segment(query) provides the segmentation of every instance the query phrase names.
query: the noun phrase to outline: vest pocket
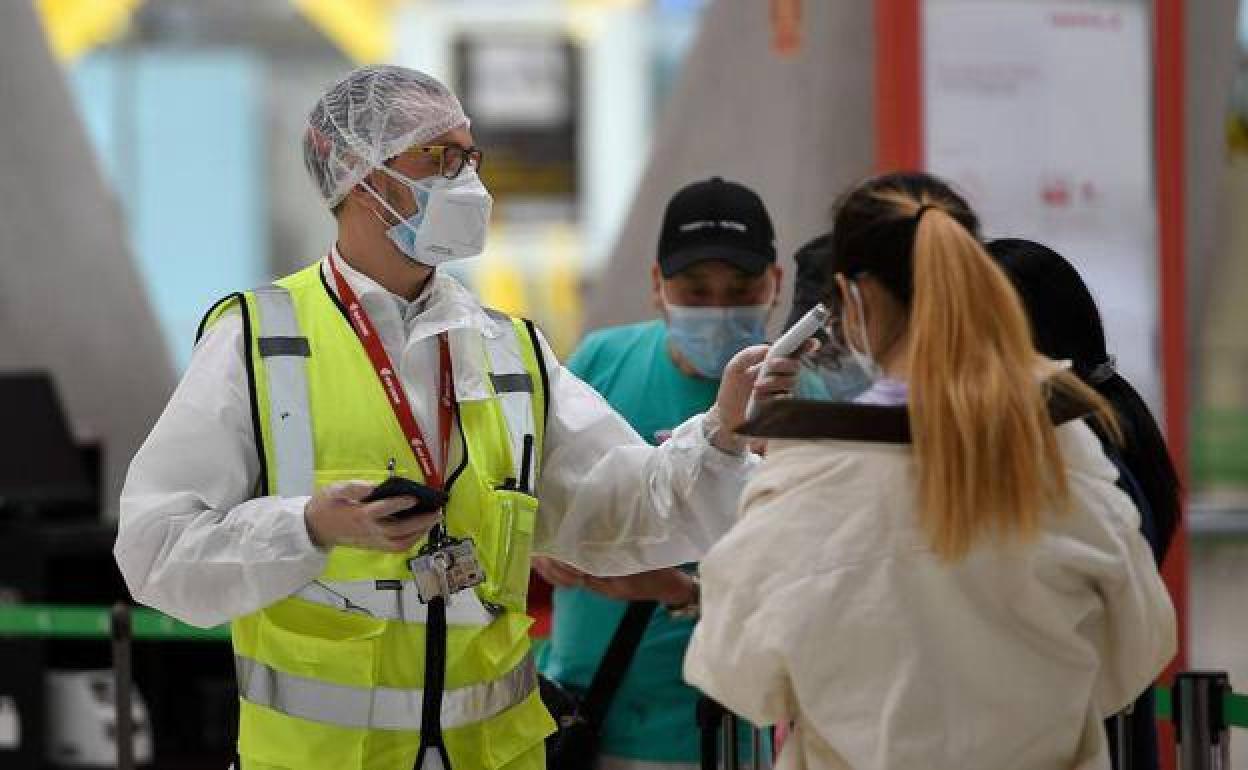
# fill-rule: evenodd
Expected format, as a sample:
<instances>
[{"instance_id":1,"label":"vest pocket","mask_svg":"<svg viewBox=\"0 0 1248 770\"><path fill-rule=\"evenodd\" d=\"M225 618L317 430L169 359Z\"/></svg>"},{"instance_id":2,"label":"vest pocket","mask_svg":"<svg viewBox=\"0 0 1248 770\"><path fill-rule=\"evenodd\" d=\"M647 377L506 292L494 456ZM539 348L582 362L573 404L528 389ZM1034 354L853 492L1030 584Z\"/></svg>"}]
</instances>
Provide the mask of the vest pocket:
<instances>
[{"instance_id":1,"label":"vest pocket","mask_svg":"<svg viewBox=\"0 0 1248 770\"><path fill-rule=\"evenodd\" d=\"M355 686L371 686L376 684L376 656L387 626L386 622L287 599L271 606L260 613L254 653L257 659L284 672L310 678Z\"/></svg>"},{"instance_id":2,"label":"vest pocket","mask_svg":"<svg viewBox=\"0 0 1248 770\"><path fill-rule=\"evenodd\" d=\"M502 768L509 770L544 770L546 766L543 744L546 737L555 731L556 726L540 699L538 692L534 691L525 701L495 717L484 725L483 767L491 769Z\"/></svg>"},{"instance_id":3,"label":"vest pocket","mask_svg":"<svg viewBox=\"0 0 1248 770\"><path fill-rule=\"evenodd\" d=\"M484 600L517 612L525 612L530 569L530 562L538 503L537 498L522 491L511 489L494 489L492 493L492 508L483 519L482 528L488 536L483 539L493 551L487 569Z\"/></svg>"}]
</instances>

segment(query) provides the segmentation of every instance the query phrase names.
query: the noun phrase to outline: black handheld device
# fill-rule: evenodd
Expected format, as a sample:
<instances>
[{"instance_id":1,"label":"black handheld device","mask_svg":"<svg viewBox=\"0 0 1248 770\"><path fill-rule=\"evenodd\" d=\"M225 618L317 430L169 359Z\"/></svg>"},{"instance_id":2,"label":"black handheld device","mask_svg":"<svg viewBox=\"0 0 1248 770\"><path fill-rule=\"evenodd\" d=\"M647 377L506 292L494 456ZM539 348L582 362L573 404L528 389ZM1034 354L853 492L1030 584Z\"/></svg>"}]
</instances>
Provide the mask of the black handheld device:
<instances>
[{"instance_id":1,"label":"black handheld device","mask_svg":"<svg viewBox=\"0 0 1248 770\"><path fill-rule=\"evenodd\" d=\"M417 499L417 505L391 515L391 519L405 519L413 516L432 513L444 508L450 498L446 492L400 476L390 476L360 501L371 502L401 496L411 496Z\"/></svg>"}]
</instances>

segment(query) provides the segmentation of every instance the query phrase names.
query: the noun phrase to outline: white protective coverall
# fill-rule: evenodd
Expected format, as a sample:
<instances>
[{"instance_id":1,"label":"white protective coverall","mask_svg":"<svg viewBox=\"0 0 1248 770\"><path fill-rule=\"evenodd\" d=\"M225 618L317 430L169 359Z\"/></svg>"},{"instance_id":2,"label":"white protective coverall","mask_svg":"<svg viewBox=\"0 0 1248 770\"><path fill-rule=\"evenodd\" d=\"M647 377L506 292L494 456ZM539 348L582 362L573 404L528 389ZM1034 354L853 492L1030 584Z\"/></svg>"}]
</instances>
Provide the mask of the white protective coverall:
<instances>
[{"instance_id":1,"label":"white protective coverall","mask_svg":"<svg viewBox=\"0 0 1248 770\"><path fill-rule=\"evenodd\" d=\"M1102 719L1122 709L1152 682L1177 649L1175 613L1129 498L1115 486L1116 471L1087 425L1075 421L1057 429L1073 497L1069 513L1044 517L1039 539L1027 545L983 542L958 564L943 562L932 553L917 522L915 464L910 446L840 441L774 441L744 495L742 520L702 561L703 613L685 660L686 678L722 704L759 724L797 723L777 765L781 770L851 768L858 770L1041 770L1110 768Z\"/></svg>"},{"instance_id":2,"label":"white protective coverall","mask_svg":"<svg viewBox=\"0 0 1248 770\"><path fill-rule=\"evenodd\" d=\"M312 543L302 515L308 498L254 497L260 469L252 426L240 317L233 311L210 329L198 343L188 369L146 442L134 458L122 493L120 527L114 554L134 598L193 625L212 626L258 610L292 594L322 573L329 552ZM598 575L614 575L695 561L734 523L737 501L757 457L728 455L707 442L703 415L688 420L662 447L650 446L594 391L561 366L542 339L550 383L550 409L538 495L540 499L535 549ZM352 268L334 252L332 257L362 302L399 373L416 418L426 435L436 435L437 334L450 329L474 327L489 335L512 332L486 315L474 297L451 276L437 271L420 297L409 303ZM457 360L453 371L457 395L473 394L486 386L480 363ZM450 468L460 463L461 443L452 439Z\"/></svg>"}]
</instances>

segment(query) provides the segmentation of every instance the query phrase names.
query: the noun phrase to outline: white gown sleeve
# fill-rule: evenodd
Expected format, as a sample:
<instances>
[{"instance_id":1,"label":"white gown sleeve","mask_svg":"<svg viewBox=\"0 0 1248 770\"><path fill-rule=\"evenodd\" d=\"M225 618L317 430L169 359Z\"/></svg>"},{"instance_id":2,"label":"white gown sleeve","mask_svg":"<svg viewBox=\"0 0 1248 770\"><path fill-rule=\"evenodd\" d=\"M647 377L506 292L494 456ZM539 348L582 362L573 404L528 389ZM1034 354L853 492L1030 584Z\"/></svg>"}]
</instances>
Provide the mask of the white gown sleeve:
<instances>
[{"instance_id":1,"label":"white gown sleeve","mask_svg":"<svg viewBox=\"0 0 1248 770\"><path fill-rule=\"evenodd\" d=\"M293 593L321 573L328 555L310 540L303 513L308 498L254 497L261 469L253 432L249 391L244 361L241 317L235 311L222 318L197 345L189 367L166 408L130 466L120 501L121 516L114 555L134 599L193 625L210 627L264 607Z\"/></svg>"},{"instance_id":2,"label":"white gown sleeve","mask_svg":"<svg viewBox=\"0 0 1248 770\"><path fill-rule=\"evenodd\" d=\"M646 443L599 394L561 365L542 339L543 352L550 375L550 413L544 445L535 550L599 576L614 576L697 561L735 522L739 496L759 458L752 455L731 456L709 444L699 415L678 427L669 440L657 448Z\"/></svg>"}]
</instances>

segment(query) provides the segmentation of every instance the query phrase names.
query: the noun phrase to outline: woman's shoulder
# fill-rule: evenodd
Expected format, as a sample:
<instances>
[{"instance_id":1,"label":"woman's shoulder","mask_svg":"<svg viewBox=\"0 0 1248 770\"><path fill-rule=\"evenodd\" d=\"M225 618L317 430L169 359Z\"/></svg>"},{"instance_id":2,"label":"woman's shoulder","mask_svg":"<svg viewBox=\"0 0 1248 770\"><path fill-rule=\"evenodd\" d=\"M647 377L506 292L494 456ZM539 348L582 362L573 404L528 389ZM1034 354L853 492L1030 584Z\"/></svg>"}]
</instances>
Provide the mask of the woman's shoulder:
<instances>
[{"instance_id":1,"label":"woman's shoulder","mask_svg":"<svg viewBox=\"0 0 1248 770\"><path fill-rule=\"evenodd\" d=\"M887 504L889 499L881 485L913 485L912 453L907 445L835 440L772 440L768 445L766 456L746 487L742 500L743 520L762 509L795 507L818 519L820 510L836 510L844 512Z\"/></svg>"},{"instance_id":2,"label":"woman's shoulder","mask_svg":"<svg viewBox=\"0 0 1248 770\"><path fill-rule=\"evenodd\" d=\"M763 461L751 482L751 487L804 488L808 486L836 488L873 485L880 477L894 477L900 473L908 473L912 470L913 454L910 445L867 441L774 439L770 441Z\"/></svg>"},{"instance_id":3,"label":"woman's shoulder","mask_svg":"<svg viewBox=\"0 0 1248 770\"><path fill-rule=\"evenodd\" d=\"M1065 465L1068 471L1106 480L1112 483L1116 481L1118 476L1117 468L1108 457L1100 440L1084 420L1072 420L1056 427L1056 435Z\"/></svg>"},{"instance_id":4,"label":"woman's shoulder","mask_svg":"<svg viewBox=\"0 0 1248 770\"><path fill-rule=\"evenodd\" d=\"M1140 514L1134 502L1118 483L1119 471L1106 453L1101 441L1085 423L1078 421L1061 426L1058 431L1058 439L1066 469L1070 500L1067 510L1054 512L1046 521L1046 533L1061 540L1075 539L1085 547L1089 545L1115 550L1122 539L1137 536L1140 525Z\"/></svg>"},{"instance_id":5,"label":"woman's shoulder","mask_svg":"<svg viewBox=\"0 0 1248 770\"><path fill-rule=\"evenodd\" d=\"M727 561L772 574L824 572L924 549L913 516L915 494L910 451L905 446L841 441L774 441L769 446L767 456L744 491L739 522L713 550L727 556Z\"/></svg>"}]
</instances>

